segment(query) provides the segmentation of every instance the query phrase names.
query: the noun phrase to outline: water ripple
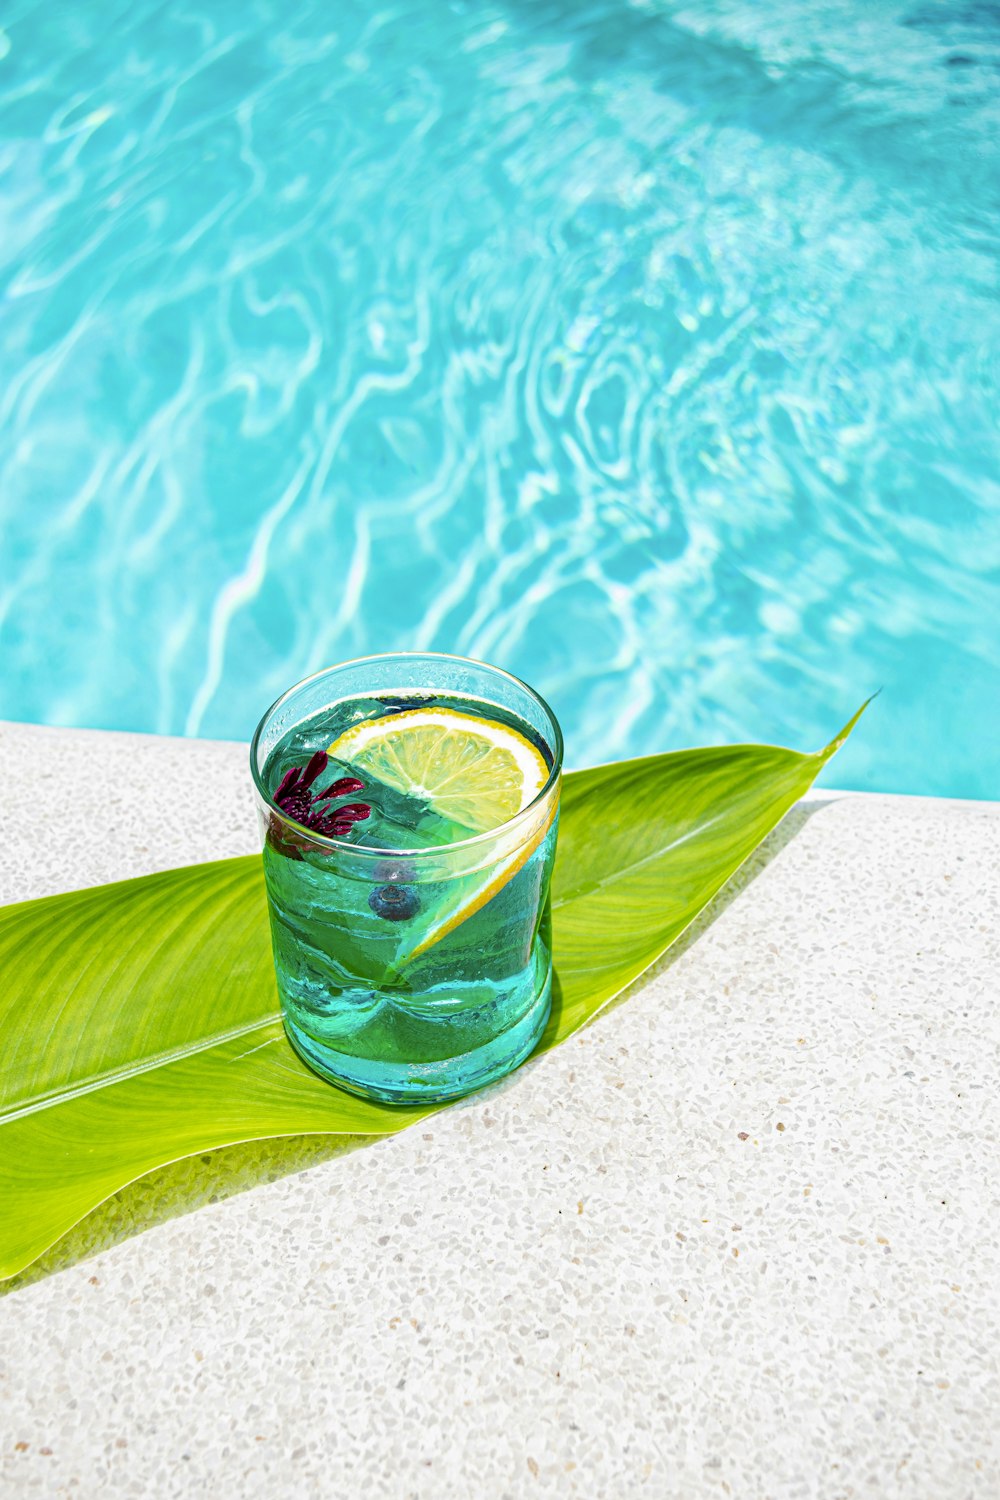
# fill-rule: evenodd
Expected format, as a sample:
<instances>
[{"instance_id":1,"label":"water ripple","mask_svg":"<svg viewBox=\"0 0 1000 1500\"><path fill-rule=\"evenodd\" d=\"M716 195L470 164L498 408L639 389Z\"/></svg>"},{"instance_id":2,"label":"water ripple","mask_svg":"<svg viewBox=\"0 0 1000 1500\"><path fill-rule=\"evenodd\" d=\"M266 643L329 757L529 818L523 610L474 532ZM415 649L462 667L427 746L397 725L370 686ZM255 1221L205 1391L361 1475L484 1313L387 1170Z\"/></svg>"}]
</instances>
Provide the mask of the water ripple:
<instances>
[{"instance_id":1,"label":"water ripple","mask_svg":"<svg viewBox=\"0 0 1000 1500\"><path fill-rule=\"evenodd\" d=\"M876 717L836 770L846 784L998 796L1000 769L986 748L1000 741L1000 316L997 269L1000 222L1000 31L992 8L897 2L861 13L849 0L717 0L694 8L659 0L513 0L473 7L412 0L336 11L302 0L181 9L146 1L101 10L22 1L0 35L0 655L0 714L48 721L245 737L263 705L304 672L359 651L428 647L488 656L539 684L564 718L574 763L703 740L763 738L818 745L872 686L886 686Z\"/></svg>"}]
</instances>

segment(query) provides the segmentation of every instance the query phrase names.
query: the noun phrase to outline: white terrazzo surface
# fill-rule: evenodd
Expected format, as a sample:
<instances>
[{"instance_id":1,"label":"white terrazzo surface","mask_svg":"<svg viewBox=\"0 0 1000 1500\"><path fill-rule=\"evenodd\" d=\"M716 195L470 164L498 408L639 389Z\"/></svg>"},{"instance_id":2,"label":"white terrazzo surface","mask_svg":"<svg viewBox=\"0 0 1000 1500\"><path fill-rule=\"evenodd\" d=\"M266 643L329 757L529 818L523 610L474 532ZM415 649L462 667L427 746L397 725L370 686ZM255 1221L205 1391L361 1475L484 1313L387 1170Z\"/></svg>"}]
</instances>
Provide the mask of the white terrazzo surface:
<instances>
[{"instance_id":1,"label":"white terrazzo surface","mask_svg":"<svg viewBox=\"0 0 1000 1500\"><path fill-rule=\"evenodd\" d=\"M959 1500L1000 1495L1000 1250L998 1246L998 937L1000 806L825 794L794 812L718 906L644 985L577 1038L498 1088L402 1135L339 1153L321 1140L241 1147L162 1171L103 1207L0 1297L0 1494L279 1497L610 1497ZM243 747L0 726L0 900L16 899L255 847ZM30 846L13 814L26 785L51 808L52 838ZM195 821L185 807L194 778L211 809Z\"/></svg>"}]
</instances>

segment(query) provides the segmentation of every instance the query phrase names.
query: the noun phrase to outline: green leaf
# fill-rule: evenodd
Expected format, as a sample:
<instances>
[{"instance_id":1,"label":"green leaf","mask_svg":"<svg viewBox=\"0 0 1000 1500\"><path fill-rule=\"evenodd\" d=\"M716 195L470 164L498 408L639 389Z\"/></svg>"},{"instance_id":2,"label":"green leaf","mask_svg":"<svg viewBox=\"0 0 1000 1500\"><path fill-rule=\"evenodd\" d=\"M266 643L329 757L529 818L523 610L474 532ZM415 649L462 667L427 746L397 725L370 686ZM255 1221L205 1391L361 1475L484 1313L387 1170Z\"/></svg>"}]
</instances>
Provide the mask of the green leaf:
<instances>
[{"instance_id":1,"label":"green leaf","mask_svg":"<svg viewBox=\"0 0 1000 1500\"><path fill-rule=\"evenodd\" d=\"M260 860L242 857L0 908L0 1278L15 1275L107 1196L160 1165L227 1144L281 1135L392 1133L434 1112L434 1107L399 1108L362 1100L328 1086L303 1066L284 1038L277 1005ZM693 750L609 765L566 775L553 893L556 999L540 1052L567 1038L662 954L808 787L853 727L862 709L831 745L815 756L762 745Z\"/></svg>"}]
</instances>

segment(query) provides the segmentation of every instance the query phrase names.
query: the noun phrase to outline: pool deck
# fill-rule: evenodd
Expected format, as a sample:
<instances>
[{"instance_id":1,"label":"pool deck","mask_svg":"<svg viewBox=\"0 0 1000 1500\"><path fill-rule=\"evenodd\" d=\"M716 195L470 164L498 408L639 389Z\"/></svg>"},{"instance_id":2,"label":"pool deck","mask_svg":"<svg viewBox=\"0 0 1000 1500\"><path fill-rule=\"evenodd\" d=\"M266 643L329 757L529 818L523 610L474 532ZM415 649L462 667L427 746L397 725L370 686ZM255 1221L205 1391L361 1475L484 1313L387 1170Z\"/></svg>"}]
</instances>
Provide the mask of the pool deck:
<instances>
[{"instance_id":1,"label":"pool deck","mask_svg":"<svg viewBox=\"0 0 1000 1500\"><path fill-rule=\"evenodd\" d=\"M162 1170L103 1206L0 1296L0 1494L279 1497L363 1495L415 1500L548 1496L842 1500L857 1496L952 1500L1000 1495L1000 1291L998 1129L1000 1086L1000 805L819 792L801 803L649 980L579 1035L502 1085L398 1136L341 1150L318 1138L242 1146ZM0 900L11 901L256 848L244 746L0 725ZM48 809L27 830L15 816L27 793Z\"/></svg>"}]
</instances>

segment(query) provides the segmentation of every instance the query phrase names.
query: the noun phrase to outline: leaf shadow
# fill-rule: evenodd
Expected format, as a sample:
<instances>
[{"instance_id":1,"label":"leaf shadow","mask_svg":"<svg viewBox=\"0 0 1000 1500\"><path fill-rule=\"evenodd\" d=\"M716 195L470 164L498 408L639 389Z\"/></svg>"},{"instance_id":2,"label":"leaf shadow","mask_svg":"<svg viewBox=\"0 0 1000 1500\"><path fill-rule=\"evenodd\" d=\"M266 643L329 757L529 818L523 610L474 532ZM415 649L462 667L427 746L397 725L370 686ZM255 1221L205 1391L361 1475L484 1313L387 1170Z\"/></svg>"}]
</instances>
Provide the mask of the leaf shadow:
<instances>
[{"instance_id":1,"label":"leaf shadow","mask_svg":"<svg viewBox=\"0 0 1000 1500\"><path fill-rule=\"evenodd\" d=\"M246 1141L164 1165L120 1189L83 1218L27 1268L0 1285L0 1297L11 1295L171 1220L362 1149L384 1136L326 1136L316 1134ZM624 1004L653 977L662 974L693 946L718 917L795 838L808 821L840 798L834 794L795 805L669 949L642 975L600 1009L587 1025ZM516 1086L516 1075L511 1075L477 1094L455 1102L450 1108L468 1106ZM554 1010L561 1002L557 975L553 992ZM531 1068L542 1063L541 1055L524 1065Z\"/></svg>"},{"instance_id":2,"label":"leaf shadow","mask_svg":"<svg viewBox=\"0 0 1000 1500\"><path fill-rule=\"evenodd\" d=\"M382 1137L309 1135L262 1138L238 1143L170 1162L124 1186L84 1217L28 1267L0 1285L0 1297L7 1296L171 1220L357 1150Z\"/></svg>"}]
</instances>

